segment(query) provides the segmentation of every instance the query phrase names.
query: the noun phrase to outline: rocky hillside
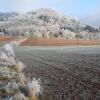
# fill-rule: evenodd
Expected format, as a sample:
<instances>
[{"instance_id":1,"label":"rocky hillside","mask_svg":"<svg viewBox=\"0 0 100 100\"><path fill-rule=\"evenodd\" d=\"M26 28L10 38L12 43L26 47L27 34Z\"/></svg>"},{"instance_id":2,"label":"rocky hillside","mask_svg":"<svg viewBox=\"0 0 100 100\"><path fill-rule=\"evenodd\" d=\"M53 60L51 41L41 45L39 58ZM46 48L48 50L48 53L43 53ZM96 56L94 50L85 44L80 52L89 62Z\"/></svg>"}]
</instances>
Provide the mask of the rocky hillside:
<instances>
[{"instance_id":1,"label":"rocky hillside","mask_svg":"<svg viewBox=\"0 0 100 100\"><path fill-rule=\"evenodd\" d=\"M36 37L53 38L57 38L59 37L69 39L74 39L78 37L78 38L83 39L99 39L100 37L100 31L99 29L92 26L81 23L80 21L70 17L62 15L50 9L46 9L42 8L35 11L29 12L24 14L20 14L16 13L17 14L11 14L11 16L9 16L9 14L5 16L1 17L2 15L1 13L0 16L0 27L1 31L5 29L4 33L5 32L7 34L20 35ZM77 34L78 32L78 36ZM1 19L2 18L2 21Z\"/></svg>"}]
</instances>

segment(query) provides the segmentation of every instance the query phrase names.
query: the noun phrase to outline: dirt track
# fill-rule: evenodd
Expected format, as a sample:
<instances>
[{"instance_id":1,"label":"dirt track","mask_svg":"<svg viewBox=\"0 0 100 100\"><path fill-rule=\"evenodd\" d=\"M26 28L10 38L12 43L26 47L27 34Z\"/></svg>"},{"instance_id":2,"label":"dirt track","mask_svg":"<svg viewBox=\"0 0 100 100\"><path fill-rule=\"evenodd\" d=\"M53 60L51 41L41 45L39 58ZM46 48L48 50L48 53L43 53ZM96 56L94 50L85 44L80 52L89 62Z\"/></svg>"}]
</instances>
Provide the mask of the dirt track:
<instances>
[{"instance_id":1,"label":"dirt track","mask_svg":"<svg viewBox=\"0 0 100 100\"><path fill-rule=\"evenodd\" d=\"M42 96L41 95L41 100L96 100L100 100L100 47L78 47L80 48L72 47L20 47L16 48L16 53L17 55L26 65L25 73L27 77L31 77L31 78L35 77L37 78L41 78L42 82L43 90L44 90Z\"/></svg>"}]
</instances>

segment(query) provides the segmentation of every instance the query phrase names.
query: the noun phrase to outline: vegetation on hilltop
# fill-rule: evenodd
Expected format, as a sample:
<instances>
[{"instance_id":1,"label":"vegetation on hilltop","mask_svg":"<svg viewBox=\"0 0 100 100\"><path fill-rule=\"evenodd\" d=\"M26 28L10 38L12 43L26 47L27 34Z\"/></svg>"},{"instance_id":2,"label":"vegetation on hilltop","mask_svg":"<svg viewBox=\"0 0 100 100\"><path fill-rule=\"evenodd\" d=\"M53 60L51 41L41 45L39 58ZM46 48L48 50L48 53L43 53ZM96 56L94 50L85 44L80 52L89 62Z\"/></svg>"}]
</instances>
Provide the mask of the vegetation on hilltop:
<instances>
[{"instance_id":1,"label":"vegetation on hilltop","mask_svg":"<svg viewBox=\"0 0 100 100\"><path fill-rule=\"evenodd\" d=\"M23 14L15 14L12 16L2 17L6 20L4 21L0 21L0 29L5 28L8 33L11 34L28 36L35 37L51 38L53 37L57 38L59 37L69 39L74 39L78 37L78 38L83 39L100 39L100 29L92 26L81 23L80 21L70 17L61 15L54 11L50 9L46 9L42 8L35 11L30 12ZM1 15L0 17L1 19Z\"/></svg>"}]
</instances>

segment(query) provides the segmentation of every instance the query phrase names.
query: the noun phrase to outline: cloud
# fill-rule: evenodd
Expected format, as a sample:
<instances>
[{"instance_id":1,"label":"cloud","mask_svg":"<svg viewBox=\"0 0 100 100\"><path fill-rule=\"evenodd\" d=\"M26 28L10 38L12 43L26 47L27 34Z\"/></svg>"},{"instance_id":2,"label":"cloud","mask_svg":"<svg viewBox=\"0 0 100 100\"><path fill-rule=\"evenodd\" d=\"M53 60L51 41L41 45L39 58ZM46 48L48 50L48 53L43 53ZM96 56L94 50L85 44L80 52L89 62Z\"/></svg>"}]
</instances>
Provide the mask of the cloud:
<instances>
[{"instance_id":1,"label":"cloud","mask_svg":"<svg viewBox=\"0 0 100 100\"><path fill-rule=\"evenodd\" d=\"M34 8L35 4L37 5L37 3L41 2L39 1L44 1L42 0L6 0L6 4L9 4L7 5L9 9L10 7L11 9L12 10L21 11L21 12L29 10L33 8Z\"/></svg>"},{"instance_id":2,"label":"cloud","mask_svg":"<svg viewBox=\"0 0 100 100\"><path fill-rule=\"evenodd\" d=\"M14 11L25 12L33 9L46 8L50 8L55 9L60 5L62 8L62 4L66 3L67 2L72 0L2 0L2 2L0 2L0 6L2 5L2 8L1 6L0 8L1 12L3 8L4 11L6 8L6 11Z\"/></svg>"},{"instance_id":3,"label":"cloud","mask_svg":"<svg viewBox=\"0 0 100 100\"><path fill-rule=\"evenodd\" d=\"M88 17L83 18L82 21L88 24L96 26L100 26L100 11L97 11L93 13L92 14L87 16Z\"/></svg>"}]
</instances>

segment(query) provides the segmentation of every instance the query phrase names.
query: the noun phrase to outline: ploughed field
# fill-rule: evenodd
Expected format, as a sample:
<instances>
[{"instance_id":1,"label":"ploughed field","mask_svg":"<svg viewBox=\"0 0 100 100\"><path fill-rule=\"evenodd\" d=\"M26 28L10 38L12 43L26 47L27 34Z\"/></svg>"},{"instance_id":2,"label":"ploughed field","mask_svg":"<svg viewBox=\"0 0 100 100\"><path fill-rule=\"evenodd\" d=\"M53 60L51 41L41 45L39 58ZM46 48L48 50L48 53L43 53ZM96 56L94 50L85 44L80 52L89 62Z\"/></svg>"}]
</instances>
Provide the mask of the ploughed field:
<instances>
[{"instance_id":1,"label":"ploughed field","mask_svg":"<svg viewBox=\"0 0 100 100\"><path fill-rule=\"evenodd\" d=\"M36 46L34 45L39 46L75 46L77 43L77 39L70 39L56 38L28 38L27 40L21 43L21 45L26 46ZM82 40L78 39L78 44L81 45L100 45L100 40Z\"/></svg>"},{"instance_id":2,"label":"ploughed field","mask_svg":"<svg viewBox=\"0 0 100 100\"><path fill-rule=\"evenodd\" d=\"M33 78L33 77L40 78L41 80L41 82L43 89L42 93L40 97L40 100L100 100L100 47L98 46L92 46L82 47L68 46L70 47L63 46L49 47L51 46L46 47L40 46L36 46L32 47L28 46L24 47L25 46L15 47L16 54L19 59L24 62L26 66L25 71L25 76Z\"/></svg>"},{"instance_id":3,"label":"ploughed field","mask_svg":"<svg viewBox=\"0 0 100 100\"><path fill-rule=\"evenodd\" d=\"M16 37L12 36L0 36L0 43L4 43L9 42L16 39Z\"/></svg>"}]
</instances>

